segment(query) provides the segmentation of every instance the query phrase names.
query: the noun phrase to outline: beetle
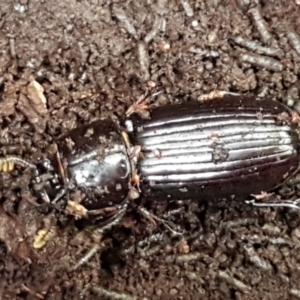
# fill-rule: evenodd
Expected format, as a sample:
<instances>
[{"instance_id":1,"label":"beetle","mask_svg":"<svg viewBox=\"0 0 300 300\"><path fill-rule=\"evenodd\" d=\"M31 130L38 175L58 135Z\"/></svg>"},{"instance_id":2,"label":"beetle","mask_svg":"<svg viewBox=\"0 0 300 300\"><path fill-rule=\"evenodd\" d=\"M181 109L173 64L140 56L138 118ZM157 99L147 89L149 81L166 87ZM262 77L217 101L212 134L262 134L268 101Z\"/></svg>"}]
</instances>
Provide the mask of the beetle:
<instances>
[{"instance_id":1,"label":"beetle","mask_svg":"<svg viewBox=\"0 0 300 300\"><path fill-rule=\"evenodd\" d=\"M229 94L222 97L199 102L190 102L152 108L148 120L136 114L132 114L123 120L103 119L76 128L64 134L57 139L57 157L41 161L34 168L33 189L43 201L53 204L63 200L78 218L88 215L109 215L101 230L107 229L120 222L130 204L141 195L144 199L165 201L193 199L198 202L226 200L244 200L250 195L272 190L292 176L299 169L299 136L297 130L298 121L292 110L281 103L270 99L257 100L255 97ZM297 203L263 203L249 202L258 206L270 206L275 205L297 207ZM2 159L2 169L12 169L7 159ZM141 207L140 212L149 219L153 219L151 214ZM77 201L70 201L72 195L77 195ZM21 160L10 158L15 164Z\"/></svg>"}]
</instances>

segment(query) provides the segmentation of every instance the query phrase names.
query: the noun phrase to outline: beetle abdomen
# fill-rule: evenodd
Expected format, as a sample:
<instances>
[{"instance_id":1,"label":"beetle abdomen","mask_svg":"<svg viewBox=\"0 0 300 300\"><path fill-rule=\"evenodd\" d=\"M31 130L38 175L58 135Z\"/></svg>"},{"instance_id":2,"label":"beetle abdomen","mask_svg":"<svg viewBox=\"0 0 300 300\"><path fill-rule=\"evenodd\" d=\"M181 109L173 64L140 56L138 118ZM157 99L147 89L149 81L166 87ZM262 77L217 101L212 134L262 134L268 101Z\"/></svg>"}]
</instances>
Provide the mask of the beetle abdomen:
<instances>
[{"instance_id":1,"label":"beetle abdomen","mask_svg":"<svg viewBox=\"0 0 300 300\"><path fill-rule=\"evenodd\" d=\"M270 190L280 183L296 170L299 164L298 150L299 144L299 137L290 121L292 116L290 110L280 103L270 100L257 101L253 98L231 97L203 102L189 103L157 108L151 111L151 120L133 119L134 128L133 141L135 145L141 145L144 156L138 166L142 181L141 185L145 196L153 198L167 197L177 199L189 199L195 197L199 200L227 198L244 198L251 194Z\"/></svg>"}]
</instances>

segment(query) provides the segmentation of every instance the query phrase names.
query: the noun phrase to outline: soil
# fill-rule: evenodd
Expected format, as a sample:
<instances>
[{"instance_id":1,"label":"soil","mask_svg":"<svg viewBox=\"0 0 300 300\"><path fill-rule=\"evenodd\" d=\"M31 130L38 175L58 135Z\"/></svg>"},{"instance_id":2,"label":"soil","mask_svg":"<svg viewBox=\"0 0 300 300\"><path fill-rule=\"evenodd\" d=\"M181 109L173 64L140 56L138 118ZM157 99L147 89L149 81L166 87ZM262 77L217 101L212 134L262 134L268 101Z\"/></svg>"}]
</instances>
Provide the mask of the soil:
<instances>
[{"instance_id":1,"label":"soil","mask_svg":"<svg viewBox=\"0 0 300 300\"><path fill-rule=\"evenodd\" d=\"M0 156L16 155L32 163L55 152L53 139L73 128L100 118L111 116L121 118L129 107L142 95L154 89L162 92L154 99L158 105L165 105L177 101L197 101L201 95L216 90L255 94L261 97L270 97L284 102L300 113L300 4L298 0L289 1L271 0L266 1L242 0L170 0L127 1L93 0L50 1L40 0L2 0L0 12L0 127ZM70 218L61 213L36 208L30 188L31 171L27 168L17 166L10 172L1 172L0 180L0 299L265 299L299 299L300 250L300 220L298 211L284 208L254 208L244 205L222 205L218 208L193 202L177 204L182 209L169 219L187 231L183 237L175 237L159 223L155 230L136 212L128 211L122 223L101 236L95 237L87 227L79 226ZM175 208L167 202L155 205L153 210L159 217ZM278 195L287 198L298 192L296 184L293 189L279 188Z\"/></svg>"}]
</instances>

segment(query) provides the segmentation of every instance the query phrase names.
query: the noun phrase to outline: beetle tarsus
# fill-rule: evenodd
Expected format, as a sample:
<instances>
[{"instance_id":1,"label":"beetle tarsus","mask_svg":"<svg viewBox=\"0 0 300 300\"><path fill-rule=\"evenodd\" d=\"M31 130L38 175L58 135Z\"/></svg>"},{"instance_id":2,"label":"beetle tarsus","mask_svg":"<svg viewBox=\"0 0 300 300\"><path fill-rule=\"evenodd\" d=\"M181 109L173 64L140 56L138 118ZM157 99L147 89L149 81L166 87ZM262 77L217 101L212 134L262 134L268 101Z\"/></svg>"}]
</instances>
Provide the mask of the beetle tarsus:
<instances>
[{"instance_id":1,"label":"beetle tarsus","mask_svg":"<svg viewBox=\"0 0 300 300\"><path fill-rule=\"evenodd\" d=\"M183 234L183 232L181 232L174 228L175 226L173 222L162 219L148 211L146 208L142 207L138 207L138 211L142 214L142 216L146 219L152 224L153 228L153 230L155 229L157 225L156 222L159 222L163 224L167 230L168 230L175 236L179 236Z\"/></svg>"},{"instance_id":2,"label":"beetle tarsus","mask_svg":"<svg viewBox=\"0 0 300 300\"><path fill-rule=\"evenodd\" d=\"M128 117L133 114L135 113L139 113L143 116L143 112L147 112L151 107L150 103L149 105L148 103L155 97L162 93L162 91L158 91L148 96L147 97L148 92L146 92L146 94L140 96L136 102L130 106L126 112L126 116Z\"/></svg>"}]
</instances>

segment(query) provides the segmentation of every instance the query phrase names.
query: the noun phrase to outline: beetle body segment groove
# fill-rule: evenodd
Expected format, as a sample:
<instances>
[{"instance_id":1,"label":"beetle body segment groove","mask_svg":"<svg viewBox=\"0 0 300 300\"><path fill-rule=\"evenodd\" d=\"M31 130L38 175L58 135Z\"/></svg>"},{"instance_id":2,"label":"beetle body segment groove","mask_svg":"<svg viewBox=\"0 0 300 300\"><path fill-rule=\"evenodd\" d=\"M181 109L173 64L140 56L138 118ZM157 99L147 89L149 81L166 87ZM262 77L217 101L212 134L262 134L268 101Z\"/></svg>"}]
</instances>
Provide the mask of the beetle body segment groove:
<instances>
[{"instance_id":1,"label":"beetle body segment groove","mask_svg":"<svg viewBox=\"0 0 300 300\"><path fill-rule=\"evenodd\" d=\"M214 199L244 198L251 194L269 190L273 188L296 170L299 164L299 138L294 124L287 119L279 121L279 116L284 113L291 117L291 111L283 105L272 100L257 101L252 98L231 96L218 100L208 101L201 103L194 102L165 107L160 107L151 112L151 120L132 119L134 130L131 136L134 143L139 145L143 148L144 159L139 161L138 167L142 181L142 192L146 197L174 199L195 199L207 201ZM160 153L159 160L154 153L157 149Z\"/></svg>"}]
</instances>

